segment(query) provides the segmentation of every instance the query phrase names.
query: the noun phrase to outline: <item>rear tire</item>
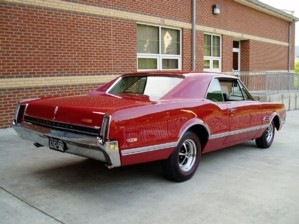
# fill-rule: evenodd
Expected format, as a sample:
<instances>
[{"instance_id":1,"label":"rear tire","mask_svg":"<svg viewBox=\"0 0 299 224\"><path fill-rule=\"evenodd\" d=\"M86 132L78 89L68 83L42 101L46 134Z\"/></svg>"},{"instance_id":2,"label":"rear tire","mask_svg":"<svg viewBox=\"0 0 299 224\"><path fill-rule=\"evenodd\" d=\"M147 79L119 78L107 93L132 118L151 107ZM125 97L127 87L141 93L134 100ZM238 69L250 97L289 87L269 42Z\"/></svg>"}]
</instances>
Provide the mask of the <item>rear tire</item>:
<instances>
[{"instance_id":1,"label":"rear tire","mask_svg":"<svg viewBox=\"0 0 299 224\"><path fill-rule=\"evenodd\" d=\"M186 132L183 136L176 148L169 158L162 163L163 170L166 177L171 180L178 182L182 182L190 179L195 173L199 163L201 156L201 145L199 140L197 136L192 132Z\"/></svg>"},{"instance_id":2,"label":"rear tire","mask_svg":"<svg viewBox=\"0 0 299 224\"><path fill-rule=\"evenodd\" d=\"M257 147L262 148L269 148L271 146L274 139L275 132L275 128L274 121L272 121L265 131L261 137L256 139L256 143Z\"/></svg>"}]
</instances>

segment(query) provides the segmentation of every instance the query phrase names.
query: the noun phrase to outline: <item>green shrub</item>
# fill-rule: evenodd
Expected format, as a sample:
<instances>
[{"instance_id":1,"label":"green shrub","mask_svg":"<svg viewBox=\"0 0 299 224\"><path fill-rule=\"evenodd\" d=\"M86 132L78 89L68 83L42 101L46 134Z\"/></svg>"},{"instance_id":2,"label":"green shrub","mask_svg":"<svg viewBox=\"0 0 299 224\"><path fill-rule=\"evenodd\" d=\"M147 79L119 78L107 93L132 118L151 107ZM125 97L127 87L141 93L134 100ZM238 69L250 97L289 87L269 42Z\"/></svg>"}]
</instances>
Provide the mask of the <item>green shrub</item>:
<instances>
[{"instance_id":1,"label":"green shrub","mask_svg":"<svg viewBox=\"0 0 299 224\"><path fill-rule=\"evenodd\" d=\"M295 73L299 73L299 62L298 60L295 64Z\"/></svg>"},{"instance_id":2,"label":"green shrub","mask_svg":"<svg viewBox=\"0 0 299 224\"><path fill-rule=\"evenodd\" d=\"M295 74L294 81L294 87L297 89L299 89L299 60L296 64L295 62L295 73L296 73L298 74Z\"/></svg>"}]
</instances>

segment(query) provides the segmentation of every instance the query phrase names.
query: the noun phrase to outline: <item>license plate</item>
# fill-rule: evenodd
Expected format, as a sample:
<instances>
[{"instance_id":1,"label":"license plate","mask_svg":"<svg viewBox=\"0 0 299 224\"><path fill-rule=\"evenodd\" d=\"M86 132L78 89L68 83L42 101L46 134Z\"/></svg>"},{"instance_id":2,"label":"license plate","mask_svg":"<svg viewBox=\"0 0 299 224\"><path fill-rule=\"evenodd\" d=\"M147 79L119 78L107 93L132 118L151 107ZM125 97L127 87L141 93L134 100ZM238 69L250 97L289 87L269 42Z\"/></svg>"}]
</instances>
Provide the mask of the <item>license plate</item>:
<instances>
[{"instance_id":1,"label":"license plate","mask_svg":"<svg viewBox=\"0 0 299 224\"><path fill-rule=\"evenodd\" d=\"M65 152L66 148L66 145L62 140L53 138L49 138L49 148L55 150L63 152Z\"/></svg>"}]
</instances>

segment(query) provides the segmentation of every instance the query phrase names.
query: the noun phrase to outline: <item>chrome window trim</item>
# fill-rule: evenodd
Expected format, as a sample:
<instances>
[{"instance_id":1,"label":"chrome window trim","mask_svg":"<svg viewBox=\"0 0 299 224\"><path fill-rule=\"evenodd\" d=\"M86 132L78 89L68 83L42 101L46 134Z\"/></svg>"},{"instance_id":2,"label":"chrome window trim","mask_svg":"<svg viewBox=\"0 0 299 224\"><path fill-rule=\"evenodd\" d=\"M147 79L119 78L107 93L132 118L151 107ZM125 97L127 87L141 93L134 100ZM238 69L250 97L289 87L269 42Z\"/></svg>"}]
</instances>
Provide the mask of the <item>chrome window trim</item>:
<instances>
[{"instance_id":1,"label":"chrome window trim","mask_svg":"<svg viewBox=\"0 0 299 224\"><path fill-rule=\"evenodd\" d=\"M219 82L223 79L228 80L236 80L238 84L241 89L242 96L243 94L243 89L241 88L244 88L245 92L250 98L251 101L255 101L251 94L250 93L247 88L244 84L239 78L235 77L226 77L220 76L222 77L213 77L210 82L208 86L207 90L204 97L206 99L208 99L207 96L210 90L212 83L216 78L217 80L218 78ZM247 101L249 100L244 100L244 96L243 95L243 100L240 100L240 102L243 101ZM226 100L225 102L223 98L223 101L225 104ZM221 102L216 102L219 103L223 103ZM221 85L220 86L221 88Z\"/></svg>"},{"instance_id":2,"label":"chrome window trim","mask_svg":"<svg viewBox=\"0 0 299 224\"><path fill-rule=\"evenodd\" d=\"M242 95L243 93L243 89L244 91L250 98L250 100L255 101L251 94L250 93L247 88L244 84L240 79L237 79L239 84L242 88L241 89Z\"/></svg>"},{"instance_id":3,"label":"chrome window trim","mask_svg":"<svg viewBox=\"0 0 299 224\"><path fill-rule=\"evenodd\" d=\"M122 76L117 79L115 81L106 91L105 93L110 95L114 95L109 93L112 88L114 88L114 87L122 78Z\"/></svg>"},{"instance_id":4,"label":"chrome window trim","mask_svg":"<svg viewBox=\"0 0 299 224\"><path fill-rule=\"evenodd\" d=\"M221 88L220 81L221 77L213 77L210 82L206 92L205 95L205 97L204 98L211 101L212 100L208 99L208 95L212 84L214 81L215 80L217 79L219 83L220 88L223 95L223 93ZM222 100L224 101L218 102L217 103L221 103L225 102L223 97L222 95ZM213 102L215 103L217 102Z\"/></svg>"}]
</instances>

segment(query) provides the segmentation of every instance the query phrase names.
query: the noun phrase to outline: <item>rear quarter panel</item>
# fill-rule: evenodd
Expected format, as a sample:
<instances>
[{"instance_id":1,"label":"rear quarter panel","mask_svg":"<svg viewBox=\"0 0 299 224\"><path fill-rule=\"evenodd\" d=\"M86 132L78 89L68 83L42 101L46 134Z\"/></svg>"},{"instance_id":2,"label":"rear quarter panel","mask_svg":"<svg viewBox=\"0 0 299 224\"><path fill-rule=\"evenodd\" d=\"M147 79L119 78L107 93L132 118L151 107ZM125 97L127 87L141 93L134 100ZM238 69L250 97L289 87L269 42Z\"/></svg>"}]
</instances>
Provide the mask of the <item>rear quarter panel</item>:
<instances>
[{"instance_id":1,"label":"rear quarter panel","mask_svg":"<svg viewBox=\"0 0 299 224\"><path fill-rule=\"evenodd\" d=\"M169 103L163 103L136 108L128 109L116 112L112 115L109 139L119 141L119 147L122 155L122 165L146 162L168 158L175 148L179 141L181 136L193 125L200 124L207 128L208 133L211 130L214 134L228 129L228 118L219 112L221 109L212 103L208 103L204 100L192 100L188 102L184 101L178 101ZM124 155L124 152L133 151L131 150L146 151L146 153L139 153L127 155ZM164 150L159 150L159 145L165 145ZM210 127L212 123L217 124L212 127ZM156 149L151 146L157 146Z\"/></svg>"}]
</instances>

